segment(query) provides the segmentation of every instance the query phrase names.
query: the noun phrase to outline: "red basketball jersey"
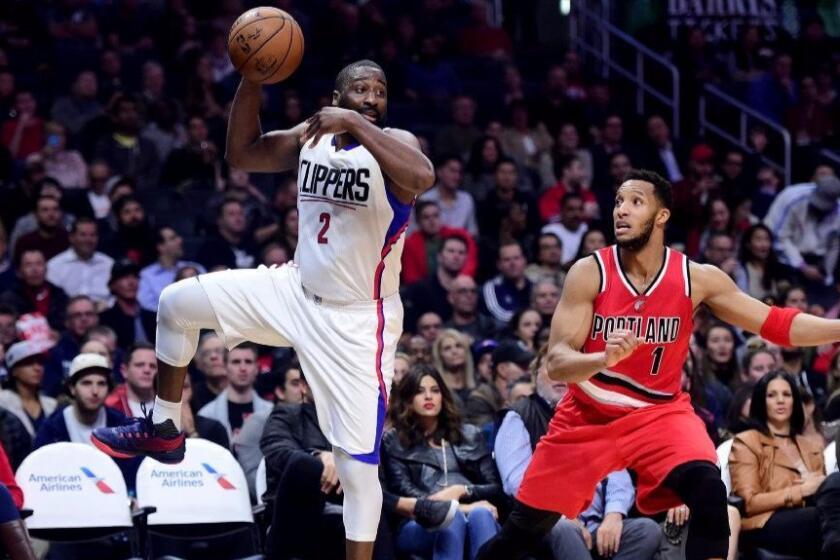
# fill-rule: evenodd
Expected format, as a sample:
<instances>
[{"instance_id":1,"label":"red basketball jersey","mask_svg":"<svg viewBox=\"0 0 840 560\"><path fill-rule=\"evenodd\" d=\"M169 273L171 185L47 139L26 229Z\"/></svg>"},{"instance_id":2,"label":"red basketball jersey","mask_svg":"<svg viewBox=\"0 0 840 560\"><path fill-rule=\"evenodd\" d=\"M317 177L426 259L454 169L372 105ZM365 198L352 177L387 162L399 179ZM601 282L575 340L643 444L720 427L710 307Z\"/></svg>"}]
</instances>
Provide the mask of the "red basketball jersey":
<instances>
[{"instance_id":1,"label":"red basketball jersey","mask_svg":"<svg viewBox=\"0 0 840 560\"><path fill-rule=\"evenodd\" d=\"M571 386L571 395L578 401L610 416L672 400L681 392L681 372L689 347L689 342L693 327L693 309L690 292L689 259L683 254L665 247L662 267L647 289L641 292L634 287L623 270L617 245L598 250L594 255L600 270L600 290L594 302L594 313L591 327L582 351L587 353L604 351L606 339L615 329L629 329L643 342L629 357L609 368L599 372L586 381Z\"/></svg>"}]
</instances>

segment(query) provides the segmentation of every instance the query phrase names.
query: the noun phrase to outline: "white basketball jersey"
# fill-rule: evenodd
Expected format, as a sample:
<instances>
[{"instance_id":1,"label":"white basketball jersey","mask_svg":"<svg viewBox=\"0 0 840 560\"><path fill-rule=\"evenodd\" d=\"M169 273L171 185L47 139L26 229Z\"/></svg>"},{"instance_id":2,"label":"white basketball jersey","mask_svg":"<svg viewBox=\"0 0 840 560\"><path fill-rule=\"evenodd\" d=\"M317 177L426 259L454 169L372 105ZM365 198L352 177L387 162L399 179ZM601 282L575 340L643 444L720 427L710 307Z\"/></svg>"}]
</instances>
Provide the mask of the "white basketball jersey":
<instances>
[{"instance_id":1,"label":"white basketball jersey","mask_svg":"<svg viewBox=\"0 0 840 560\"><path fill-rule=\"evenodd\" d=\"M364 146L355 143L338 150L334 147L334 135L324 135L313 148L308 142L301 150L299 158L298 192L299 232L295 260L299 267L301 282L305 288L326 300L339 301L377 300L398 292L402 249L412 205L400 202L386 187L384 177L376 160Z\"/></svg>"}]
</instances>

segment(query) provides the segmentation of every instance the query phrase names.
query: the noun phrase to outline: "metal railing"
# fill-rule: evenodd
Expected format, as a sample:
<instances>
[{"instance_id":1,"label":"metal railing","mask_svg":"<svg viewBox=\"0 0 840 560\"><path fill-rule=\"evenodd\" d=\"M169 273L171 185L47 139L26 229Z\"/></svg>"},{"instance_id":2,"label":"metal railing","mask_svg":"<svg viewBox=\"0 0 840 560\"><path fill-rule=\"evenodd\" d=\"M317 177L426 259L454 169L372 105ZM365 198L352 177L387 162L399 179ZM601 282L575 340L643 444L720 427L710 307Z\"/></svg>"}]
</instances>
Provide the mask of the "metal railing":
<instances>
[{"instance_id":1,"label":"metal railing","mask_svg":"<svg viewBox=\"0 0 840 560\"><path fill-rule=\"evenodd\" d=\"M648 95L671 110L671 126L674 136L680 137L680 96L679 71L670 61L644 45L614 25L609 20L609 7L605 1L577 0L572 3L570 22L570 32L572 44L583 54L593 57L599 62L601 78L608 79L614 73L633 83L636 88L636 110L640 115L644 114ZM648 75L647 69L655 67L669 77L670 91L654 87L655 80L645 79ZM628 52L632 55L630 61L626 60ZM621 57L614 56L614 52L621 52ZM595 9L589 6L595 3Z\"/></svg>"},{"instance_id":2,"label":"metal railing","mask_svg":"<svg viewBox=\"0 0 840 560\"><path fill-rule=\"evenodd\" d=\"M831 162L840 169L840 153L829 149L825 148L820 150L820 157Z\"/></svg>"},{"instance_id":3,"label":"metal railing","mask_svg":"<svg viewBox=\"0 0 840 560\"><path fill-rule=\"evenodd\" d=\"M758 122L768 130L778 133L781 140L781 157L774 157L763 153L762 158L766 163L784 175L785 185L790 185L792 168L791 163L792 144L790 134L786 128L751 108L743 102L712 85L706 84L703 88L699 102L699 130L701 137L707 130L750 153L755 153L748 140L749 130L752 122ZM737 113L737 132L727 129L725 125L733 122L731 118L732 112ZM717 105L718 111L714 111L713 105Z\"/></svg>"}]
</instances>

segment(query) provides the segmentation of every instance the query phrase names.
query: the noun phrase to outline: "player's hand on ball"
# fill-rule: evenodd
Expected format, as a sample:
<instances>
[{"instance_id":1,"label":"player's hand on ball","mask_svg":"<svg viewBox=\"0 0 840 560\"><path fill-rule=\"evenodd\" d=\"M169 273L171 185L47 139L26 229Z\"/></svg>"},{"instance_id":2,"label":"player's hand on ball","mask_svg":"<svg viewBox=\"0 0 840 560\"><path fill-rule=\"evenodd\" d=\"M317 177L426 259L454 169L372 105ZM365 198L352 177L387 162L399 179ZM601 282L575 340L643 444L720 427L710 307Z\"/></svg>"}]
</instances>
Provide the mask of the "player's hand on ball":
<instances>
[{"instance_id":1,"label":"player's hand on ball","mask_svg":"<svg viewBox=\"0 0 840 560\"><path fill-rule=\"evenodd\" d=\"M628 330L621 329L613 331L608 337L606 341L606 347L604 351L605 363L606 367L611 367L631 355L641 343L641 340Z\"/></svg>"},{"instance_id":2,"label":"player's hand on ball","mask_svg":"<svg viewBox=\"0 0 840 560\"><path fill-rule=\"evenodd\" d=\"M311 146L315 146L324 134L341 134L347 131L351 118L359 115L357 112L333 106L328 106L321 109L306 121L306 128L302 136L301 141L302 146L312 139Z\"/></svg>"}]
</instances>

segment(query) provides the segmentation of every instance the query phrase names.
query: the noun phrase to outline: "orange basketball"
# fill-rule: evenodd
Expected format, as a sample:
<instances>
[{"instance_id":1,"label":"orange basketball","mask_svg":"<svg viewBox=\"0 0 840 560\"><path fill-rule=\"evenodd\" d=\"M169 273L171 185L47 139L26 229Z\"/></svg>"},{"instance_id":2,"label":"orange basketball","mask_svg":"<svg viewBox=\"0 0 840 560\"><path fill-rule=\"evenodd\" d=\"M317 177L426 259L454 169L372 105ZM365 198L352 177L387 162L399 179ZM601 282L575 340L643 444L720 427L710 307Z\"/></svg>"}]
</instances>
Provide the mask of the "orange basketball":
<instances>
[{"instance_id":1,"label":"orange basketball","mask_svg":"<svg viewBox=\"0 0 840 560\"><path fill-rule=\"evenodd\" d=\"M234 23L229 34L228 51L234 67L249 81L264 84L273 84L288 78L298 67L302 59L304 48L304 38L299 26L292 16L282 10L271 7L256 7L242 14Z\"/></svg>"}]
</instances>

